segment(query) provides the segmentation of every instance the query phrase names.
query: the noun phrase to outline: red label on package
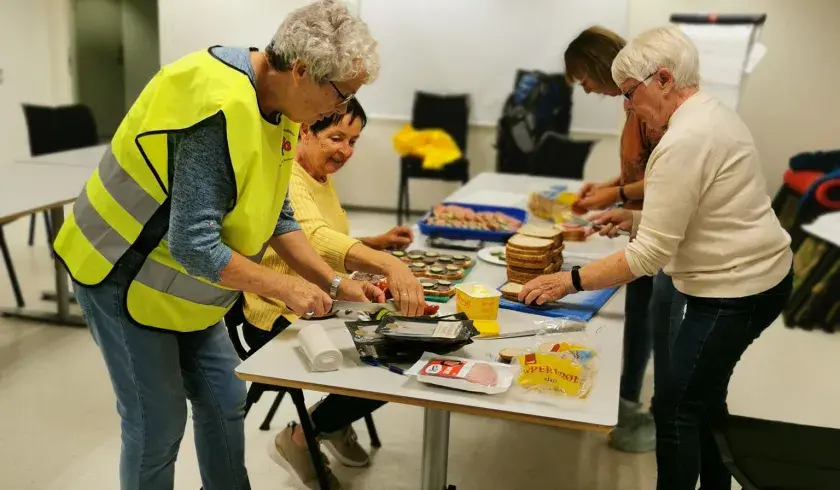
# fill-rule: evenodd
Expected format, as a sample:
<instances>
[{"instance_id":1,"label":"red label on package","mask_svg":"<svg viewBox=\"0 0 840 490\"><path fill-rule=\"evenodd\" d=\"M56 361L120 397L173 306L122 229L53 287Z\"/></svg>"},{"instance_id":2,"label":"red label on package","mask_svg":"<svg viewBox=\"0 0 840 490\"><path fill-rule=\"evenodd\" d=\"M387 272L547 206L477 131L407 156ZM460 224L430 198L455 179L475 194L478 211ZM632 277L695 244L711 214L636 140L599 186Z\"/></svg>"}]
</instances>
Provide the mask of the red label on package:
<instances>
[{"instance_id":1,"label":"red label on package","mask_svg":"<svg viewBox=\"0 0 840 490\"><path fill-rule=\"evenodd\" d=\"M446 378L464 378L469 370L469 366L473 363L468 363L463 361L449 360L432 360L427 362L420 372L421 375L434 376Z\"/></svg>"}]
</instances>

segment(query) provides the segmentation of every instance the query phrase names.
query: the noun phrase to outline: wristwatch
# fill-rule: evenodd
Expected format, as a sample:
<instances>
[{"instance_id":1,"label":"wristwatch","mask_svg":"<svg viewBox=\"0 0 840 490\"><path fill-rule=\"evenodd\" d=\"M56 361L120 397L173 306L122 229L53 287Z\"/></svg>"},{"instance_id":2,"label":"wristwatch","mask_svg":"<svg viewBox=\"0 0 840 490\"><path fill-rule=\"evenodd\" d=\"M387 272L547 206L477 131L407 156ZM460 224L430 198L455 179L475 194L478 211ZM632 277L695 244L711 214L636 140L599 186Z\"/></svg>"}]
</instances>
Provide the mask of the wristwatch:
<instances>
[{"instance_id":1,"label":"wristwatch","mask_svg":"<svg viewBox=\"0 0 840 490\"><path fill-rule=\"evenodd\" d=\"M334 300L337 299L338 291L340 284L342 280L342 277L338 275L335 275L332 281L330 286L329 293L330 298Z\"/></svg>"},{"instance_id":2,"label":"wristwatch","mask_svg":"<svg viewBox=\"0 0 840 490\"><path fill-rule=\"evenodd\" d=\"M571 277L573 286L577 292L585 291L581 284L580 271L580 266L574 266L571 270Z\"/></svg>"}]
</instances>

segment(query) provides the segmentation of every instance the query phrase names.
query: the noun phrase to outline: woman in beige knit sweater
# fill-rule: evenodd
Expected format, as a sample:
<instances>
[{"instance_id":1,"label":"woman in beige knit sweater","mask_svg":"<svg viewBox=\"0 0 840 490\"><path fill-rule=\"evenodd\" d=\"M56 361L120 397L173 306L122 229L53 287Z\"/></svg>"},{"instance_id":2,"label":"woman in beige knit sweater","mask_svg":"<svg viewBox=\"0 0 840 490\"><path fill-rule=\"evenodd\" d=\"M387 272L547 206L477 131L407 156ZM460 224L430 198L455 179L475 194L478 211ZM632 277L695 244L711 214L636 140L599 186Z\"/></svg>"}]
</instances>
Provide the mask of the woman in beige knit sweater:
<instances>
[{"instance_id":1,"label":"woman in beige knit sweater","mask_svg":"<svg viewBox=\"0 0 840 490\"><path fill-rule=\"evenodd\" d=\"M411 244L414 236L409 228L397 227L382 235L358 239L349 237L349 223L334 188L331 175L343 168L352 156L356 142L367 121L365 113L356 99L350 99L346 114L336 114L311 125L302 125L289 191L289 198L297 221L317 252L339 274L358 271L384 274L402 313L411 316L422 315L425 304L422 286L404 263L383 250L404 248ZM340 463L350 466L366 466L370 460L368 454L357 441L355 432L350 424L382 406L384 402L331 394L309 409L310 417L320 440ZM252 294L245 294L243 335L250 348L255 350L279 333L296 318L281 301ZM293 472L305 483L311 483L316 477L301 427L294 422L275 436L272 458ZM269 249L261 264L284 273L293 273L293 269ZM340 484L332 472L327 468L331 489L341 489Z\"/></svg>"},{"instance_id":2,"label":"woman in beige knit sweater","mask_svg":"<svg viewBox=\"0 0 840 490\"><path fill-rule=\"evenodd\" d=\"M777 222L764 186L758 155L751 134L738 115L699 89L698 51L688 38L675 28L659 28L639 35L618 54L612 66L612 76L639 117L652 127L668 130L648 159L645 187L645 203L643 211L611 210L599 218L607 235L619 228L636 234L626 249L582 268L538 278L525 286L519 298L525 302L542 304L581 290L601 289L627 283L640 276L656 274L661 268L673 278L675 288L686 296L685 317L668 331L654 332L655 386L653 409L657 435L658 490L694 490L699 476L703 489L730 489L731 478L714 444L710 426L726 414L726 396L729 379L744 350L779 316L792 287L790 238Z\"/></svg>"}]
</instances>

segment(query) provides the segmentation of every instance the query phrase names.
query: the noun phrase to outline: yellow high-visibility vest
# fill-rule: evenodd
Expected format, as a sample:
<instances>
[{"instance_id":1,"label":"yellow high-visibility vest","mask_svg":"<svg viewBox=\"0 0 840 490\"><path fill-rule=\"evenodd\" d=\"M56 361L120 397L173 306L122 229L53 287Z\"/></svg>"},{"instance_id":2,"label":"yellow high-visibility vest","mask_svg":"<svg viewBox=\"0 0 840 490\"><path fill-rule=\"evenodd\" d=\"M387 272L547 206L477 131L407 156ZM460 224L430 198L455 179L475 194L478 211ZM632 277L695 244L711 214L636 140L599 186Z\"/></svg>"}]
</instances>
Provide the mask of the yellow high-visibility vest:
<instances>
[{"instance_id":1,"label":"yellow high-visibility vest","mask_svg":"<svg viewBox=\"0 0 840 490\"><path fill-rule=\"evenodd\" d=\"M105 156L87 183L55 240L55 250L75 281L86 286L96 286L106 278L117 262L137 240L140 233L156 212L168 212L169 187L167 135L189 128L221 112L225 120L229 159L236 181L236 199L232 210L222 219L221 240L232 249L258 263L274 231L285 198L294 161L299 125L283 117L273 122L267 121L260 112L254 88L247 75L216 58L207 50L191 54L162 68L145 88L120 125ZM167 242L162 238L148 256L126 292L127 310L132 320L140 325L183 332L202 330L218 323L241 293L191 275L171 256Z\"/></svg>"}]
</instances>

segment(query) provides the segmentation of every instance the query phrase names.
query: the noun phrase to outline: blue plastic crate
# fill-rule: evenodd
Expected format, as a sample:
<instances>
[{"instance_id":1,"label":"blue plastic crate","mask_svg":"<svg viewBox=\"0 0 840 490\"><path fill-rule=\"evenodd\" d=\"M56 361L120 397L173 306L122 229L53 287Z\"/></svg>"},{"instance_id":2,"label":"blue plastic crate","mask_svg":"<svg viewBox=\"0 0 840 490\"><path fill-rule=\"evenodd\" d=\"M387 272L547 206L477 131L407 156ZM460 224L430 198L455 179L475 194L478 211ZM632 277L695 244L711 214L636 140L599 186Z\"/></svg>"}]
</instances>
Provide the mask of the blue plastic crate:
<instances>
[{"instance_id":1,"label":"blue plastic crate","mask_svg":"<svg viewBox=\"0 0 840 490\"><path fill-rule=\"evenodd\" d=\"M433 209L425 214L418 223L419 228L422 233L427 236L438 236L453 239L471 239L480 240L488 242L506 242L516 231L508 231L504 232L496 231L485 231L462 228L435 226L426 224L426 219L432 215ZM505 214L524 223L528 213L522 209L506 207L481 205L465 203L451 202L445 202L441 205L455 205L471 209L477 212L500 212Z\"/></svg>"}]
</instances>

